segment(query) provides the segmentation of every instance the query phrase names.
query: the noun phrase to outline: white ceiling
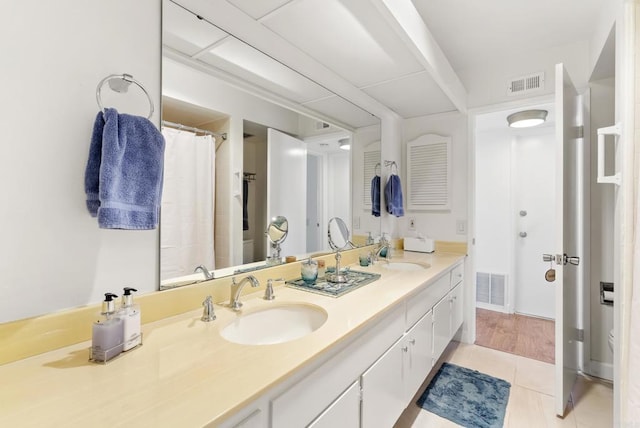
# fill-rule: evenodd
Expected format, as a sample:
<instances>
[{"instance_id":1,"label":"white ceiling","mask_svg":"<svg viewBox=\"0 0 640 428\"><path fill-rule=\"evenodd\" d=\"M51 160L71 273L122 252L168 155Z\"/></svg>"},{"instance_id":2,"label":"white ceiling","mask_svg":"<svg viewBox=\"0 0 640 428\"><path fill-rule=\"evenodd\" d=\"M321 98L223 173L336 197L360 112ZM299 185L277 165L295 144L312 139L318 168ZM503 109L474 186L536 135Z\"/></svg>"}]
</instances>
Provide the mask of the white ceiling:
<instances>
[{"instance_id":1,"label":"white ceiling","mask_svg":"<svg viewBox=\"0 0 640 428\"><path fill-rule=\"evenodd\" d=\"M445 1L423 0L412 0L421 17L427 25L455 70L465 69L492 59L529 51L538 50L569 44L589 38L602 8L608 0L455 0Z\"/></svg>"},{"instance_id":2,"label":"white ceiling","mask_svg":"<svg viewBox=\"0 0 640 428\"><path fill-rule=\"evenodd\" d=\"M460 103L452 89L441 82L450 81L457 71L525 50L540 50L588 39L601 7L608 0L459 0L449 1L415 0L411 3L397 3L381 0L177 0L164 3L164 46L180 55L264 89L269 92L356 128L378 122L369 112L406 118L456 110ZM422 50L415 45L416 34L429 42L429 31L437 44ZM222 27L255 47L251 47L219 30L213 24ZM398 15L397 11L410 15L411 26ZM176 5L175 2L204 17L206 21ZM429 50L443 50L444 56L432 55ZM357 108L354 103L366 107L367 111Z\"/></svg>"}]
</instances>

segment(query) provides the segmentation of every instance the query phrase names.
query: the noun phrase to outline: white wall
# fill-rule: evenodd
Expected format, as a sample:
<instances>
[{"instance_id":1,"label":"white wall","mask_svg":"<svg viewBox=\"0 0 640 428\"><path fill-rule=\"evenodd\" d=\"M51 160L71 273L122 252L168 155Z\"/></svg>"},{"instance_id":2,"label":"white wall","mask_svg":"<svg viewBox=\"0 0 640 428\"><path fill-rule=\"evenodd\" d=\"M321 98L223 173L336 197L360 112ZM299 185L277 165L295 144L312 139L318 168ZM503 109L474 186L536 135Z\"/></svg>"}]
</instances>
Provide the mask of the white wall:
<instances>
[{"instance_id":1,"label":"white wall","mask_svg":"<svg viewBox=\"0 0 640 428\"><path fill-rule=\"evenodd\" d=\"M615 83L613 78L591 83L591 150L593 154L591 158L591 177L590 181L591 201L591 231L590 268L591 282L589 290L590 302L590 322L591 342L590 346L591 360L607 364L613 364L613 356L608 344L608 335L613 326L613 307L600 304L599 281L614 282L613 274L614 224L614 186L596 183L597 171L597 128L613 125L614 117L614 101ZM610 163L605 171L613 171ZM613 156L608 156L608 160L612 161ZM597 364L591 369L597 369Z\"/></svg>"},{"instance_id":2,"label":"white wall","mask_svg":"<svg viewBox=\"0 0 640 428\"><path fill-rule=\"evenodd\" d=\"M512 209L511 204L511 152L512 136L508 130L484 132L476 134L476 145L475 149L476 161L475 187L476 191L476 228L475 232L476 246L476 270L480 272L497 273L509 275L511 270L511 256L513 240L511 234Z\"/></svg>"},{"instance_id":3,"label":"white wall","mask_svg":"<svg viewBox=\"0 0 640 428\"><path fill-rule=\"evenodd\" d=\"M4 275L0 284L0 322L22 318L99 301L104 292L111 291L121 294L123 286L132 286L144 293L158 288L158 231L101 230L86 209L83 183L93 122L98 109L95 98L96 86L102 78L114 73L129 73L145 85L155 103L156 109L153 121L158 124L160 92L160 2L115 0L110 2L61 0L53 2L26 0L0 3L0 50L2 54L3 101L0 105L0 119L3 129L3 142L0 146L0 192L3 196L0 212L0 234L3 244L0 253L0 271ZM148 115L147 98L134 88L116 103L109 88L105 86L103 100L105 105L116 106L121 112ZM146 30L139 30L142 22Z\"/></svg>"},{"instance_id":4,"label":"white wall","mask_svg":"<svg viewBox=\"0 0 640 428\"><path fill-rule=\"evenodd\" d=\"M438 212L420 211L408 211L405 204L405 216L394 220L396 224L397 236L415 236L415 232L409 232L408 227L410 218L415 218L416 231L437 240L450 241L466 241L466 234L457 234L456 229L456 220L467 221L467 181L468 177L467 160L467 115L455 112L408 119L404 121L402 128L403 137L402 154L398 163L400 167L403 184L406 183L406 143L413 140L421 135L431 133L452 137L452 197L451 210ZM405 191L406 185L402 185Z\"/></svg>"}]
</instances>

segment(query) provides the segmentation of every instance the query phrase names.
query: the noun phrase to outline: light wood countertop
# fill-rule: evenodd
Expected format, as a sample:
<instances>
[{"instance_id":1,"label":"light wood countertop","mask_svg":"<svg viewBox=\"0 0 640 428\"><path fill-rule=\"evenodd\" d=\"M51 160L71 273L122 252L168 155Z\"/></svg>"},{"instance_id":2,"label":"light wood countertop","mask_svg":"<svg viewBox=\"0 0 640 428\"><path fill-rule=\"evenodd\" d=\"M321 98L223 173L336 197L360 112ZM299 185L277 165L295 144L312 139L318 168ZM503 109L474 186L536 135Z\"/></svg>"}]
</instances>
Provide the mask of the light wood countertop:
<instances>
[{"instance_id":1,"label":"light wood countertop","mask_svg":"<svg viewBox=\"0 0 640 428\"><path fill-rule=\"evenodd\" d=\"M304 337L287 343L255 346L234 344L223 339L218 332L240 314L222 305L215 304L217 320L209 323L200 322L202 309L143 325L144 345L104 365L87 362L89 341L0 366L0 427L74 427L78 426L199 427L224 420L321 355L358 332L369 322L389 310L424 284L442 276L453 265L463 260L464 255L452 253L421 254L397 251L392 261L412 261L431 264L427 271L393 271L382 268L383 261L364 269L352 264L353 269L383 274L379 280L338 298L327 297L282 286L275 288L276 300L263 301L262 292L242 296L245 311L289 303L304 303L321 306L328 314L327 321L316 331Z\"/></svg>"}]
</instances>

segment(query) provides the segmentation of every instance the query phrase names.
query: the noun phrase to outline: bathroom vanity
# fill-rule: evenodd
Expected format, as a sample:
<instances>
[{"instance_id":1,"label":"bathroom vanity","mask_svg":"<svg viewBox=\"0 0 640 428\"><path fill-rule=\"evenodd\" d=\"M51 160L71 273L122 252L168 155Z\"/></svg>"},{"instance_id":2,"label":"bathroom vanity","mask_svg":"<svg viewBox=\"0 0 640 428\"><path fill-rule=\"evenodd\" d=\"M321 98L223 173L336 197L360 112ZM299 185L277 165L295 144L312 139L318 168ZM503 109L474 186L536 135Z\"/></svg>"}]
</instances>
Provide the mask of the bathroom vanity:
<instances>
[{"instance_id":1,"label":"bathroom vanity","mask_svg":"<svg viewBox=\"0 0 640 428\"><path fill-rule=\"evenodd\" d=\"M397 252L391 262L430 265L425 270L389 269L383 261L367 267L351 266L356 270L380 274L380 279L338 298L324 296L282 286L274 287L276 298L270 301L264 300L261 292L244 295L242 311L234 311L222 304L215 304L217 319L212 322L201 322L201 309L143 325L144 346L105 365L87 363L88 343L71 346L1 366L0 426L152 426L156 427L195 426L251 427L332 426L391 426L406 407L462 323L464 254L450 253L418 254ZM326 318L316 330L296 339L268 345L239 344L223 339L221 331L240 317L259 311L286 306L313 307L327 314ZM287 329L286 325L273 327Z\"/></svg>"}]
</instances>

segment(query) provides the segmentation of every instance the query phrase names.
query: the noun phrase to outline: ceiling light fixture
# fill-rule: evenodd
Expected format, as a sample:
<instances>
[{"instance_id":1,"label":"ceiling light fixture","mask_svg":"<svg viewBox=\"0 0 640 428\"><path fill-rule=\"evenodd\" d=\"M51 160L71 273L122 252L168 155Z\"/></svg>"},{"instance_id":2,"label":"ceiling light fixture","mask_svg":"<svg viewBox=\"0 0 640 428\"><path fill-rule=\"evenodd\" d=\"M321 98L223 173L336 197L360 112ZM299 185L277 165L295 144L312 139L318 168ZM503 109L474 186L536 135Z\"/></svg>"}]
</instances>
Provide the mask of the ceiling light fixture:
<instances>
[{"instance_id":1,"label":"ceiling light fixture","mask_svg":"<svg viewBox=\"0 0 640 428\"><path fill-rule=\"evenodd\" d=\"M544 123L549 112L545 110L525 110L509 115L507 119L509 126L513 128L522 128L536 126Z\"/></svg>"},{"instance_id":2,"label":"ceiling light fixture","mask_svg":"<svg viewBox=\"0 0 640 428\"><path fill-rule=\"evenodd\" d=\"M339 140L338 139L339 148L343 150L350 150L350 142L348 138L344 138Z\"/></svg>"}]
</instances>

